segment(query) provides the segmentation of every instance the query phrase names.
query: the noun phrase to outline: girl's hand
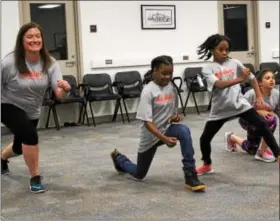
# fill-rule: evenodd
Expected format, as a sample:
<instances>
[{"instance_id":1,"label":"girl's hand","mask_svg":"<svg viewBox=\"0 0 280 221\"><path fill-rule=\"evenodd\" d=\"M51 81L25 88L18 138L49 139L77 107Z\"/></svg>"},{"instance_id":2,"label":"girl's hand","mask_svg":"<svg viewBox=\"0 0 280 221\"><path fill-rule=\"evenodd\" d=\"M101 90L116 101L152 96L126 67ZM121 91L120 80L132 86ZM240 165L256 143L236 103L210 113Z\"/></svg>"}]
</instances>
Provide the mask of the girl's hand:
<instances>
[{"instance_id":1,"label":"girl's hand","mask_svg":"<svg viewBox=\"0 0 280 221\"><path fill-rule=\"evenodd\" d=\"M266 110L257 110L258 114L262 116L263 117L267 117L267 118L275 116L274 115L274 113Z\"/></svg>"},{"instance_id":2,"label":"girl's hand","mask_svg":"<svg viewBox=\"0 0 280 221\"><path fill-rule=\"evenodd\" d=\"M172 116L169 118L169 121L170 123L175 122L179 122L183 120L183 116L178 114L176 114Z\"/></svg>"}]
</instances>

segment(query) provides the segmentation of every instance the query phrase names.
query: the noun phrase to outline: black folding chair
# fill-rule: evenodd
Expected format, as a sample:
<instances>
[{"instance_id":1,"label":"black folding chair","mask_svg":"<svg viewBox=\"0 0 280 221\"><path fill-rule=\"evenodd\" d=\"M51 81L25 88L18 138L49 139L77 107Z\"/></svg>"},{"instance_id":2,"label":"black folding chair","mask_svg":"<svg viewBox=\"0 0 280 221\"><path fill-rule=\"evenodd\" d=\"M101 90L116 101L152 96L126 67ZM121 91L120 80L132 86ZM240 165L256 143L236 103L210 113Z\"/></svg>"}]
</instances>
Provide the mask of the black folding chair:
<instances>
[{"instance_id":1,"label":"black folding chair","mask_svg":"<svg viewBox=\"0 0 280 221\"><path fill-rule=\"evenodd\" d=\"M128 71L124 72L120 72L116 73L115 78L115 82L117 86L118 92L121 97L123 101L124 106L128 122L130 122L126 102L125 100L128 99L136 98L140 98L143 87L143 84L141 76L139 72L137 71Z\"/></svg>"},{"instance_id":2,"label":"black folding chair","mask_svg":"<svg viewBox=\"0 0 280 221\"><path fill-rule=\"evenodd\" d=\"M51 112L52 112L55 125L56 129L59 130L60 130L60 127L57 114L56 109L54 105L55 101L51 98L53 97L53 92L51 87L48 87L45 93L43 100L42 106L44 106L49 107L45 127L47 129L49 125L50 116Z\"/></svg>"},{"instance_id":3,"label":"black folding chair","mask_svg":"<svg viewBox=\"0 0 280 221\"><path fill-rule=\"evenodd\" d=\"M70 93L69 96L59 99L55 99L57 98L53 97L54 103L54 107L55 109L57 105L66 104L71 104L76 103L80 104L79 113L78 123L81 123L82 114L84 110L84 112L87 119L87 123L89 127L90 124L89 123L88 115L86 109L86 100L85 96L81 95L81 90L83 86L82 84L77 84L77 82L76 78L72 75L65 75L64 74L63 79L68 82L71 87Z\"/></svg>"},{"instance_id":4,"label":"black folding chair","mask_svg":"<svg viewBox=\"0 0 280 221\"><path fill-rule=\"evenodd\" d=\"M202 69L202 67L189 67L185 69L184 73L185 77L184 80L186 83L188 90L188 94L185 103L184 107L184 111L185 113L186 109L190 94L192 94L192 95L195 105L197 113L198 114L200 114L199 110L195 96L195 93L199 93L208 91L207 88L207 83L205 79L203 79L203 77L201 73ZM197 79L198 76L200 76L203 82L204 86L201 87ZM208 111L211 107L212 95L208 106Z\"/></svg>"},{"instance_id":5,"label":"black folding chair","mask_svg":"<svg viewBox=\"0 0 280 221\"><path fill-rule=\"evenodd\" d=\"M111 78L108 74L104 73L99 73L101 74L88 74L84 75L83 80L83 85L85 89L85 93L86 101L89 105L91 113L94 126L96 126L95 119L93 112L92 105L93 102L114 100L116 101L114 113L112 120L112 122L116 120L117 115L119 108L120 110L123 123L125 122L121 105L121 97L119 94L115 94L112 87L116 87L116 84L112 84Z\"/></svg>"}]
</instances>

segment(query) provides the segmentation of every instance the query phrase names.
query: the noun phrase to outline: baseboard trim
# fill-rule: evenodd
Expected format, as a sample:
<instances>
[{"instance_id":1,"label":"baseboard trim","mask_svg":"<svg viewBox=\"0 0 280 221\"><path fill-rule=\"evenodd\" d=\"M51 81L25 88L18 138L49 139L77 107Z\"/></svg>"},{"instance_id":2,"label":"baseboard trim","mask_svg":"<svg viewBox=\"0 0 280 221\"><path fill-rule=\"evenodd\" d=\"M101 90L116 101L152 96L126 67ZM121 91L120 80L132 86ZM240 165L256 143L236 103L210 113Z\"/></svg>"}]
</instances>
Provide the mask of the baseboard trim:
<instances>
[{"instance_id":1,"label":"baseboard trim","mask_svg":"<svg viewBox=\"0 0 280 221\"><path fill-rule=\"evenodd\" d=\"M95 117L95 121L97 125L108 123L115 123L113 122L112 121L112 116L114 115L105 115L103 116L99 116ZM7 127L3 126L1 128L1 135L6 135L11 134L11 132ZM186 110L186 114L195 113L196 113L196 108L194 107L187 107ZM207 112L208 105L201 105L200 107L199 105L199 110L201 113L206 112ZM129 117L131 121L135 120L136 114L137 113L129 113ZM51 129L55 129L55 127L49 127L48 129L42 128L38 128L38 131L48 130ZM120 113L117 117L116 122L122 122L121 116ZM89 118L89 122L92 127L93 125L92 118ZM127 122L126 115L124 114L125 121ZM179 110L179 113L183 112L182 111L181 107ZM63 129L63 124L61 126Z\"/></svg>"}]
</instances>

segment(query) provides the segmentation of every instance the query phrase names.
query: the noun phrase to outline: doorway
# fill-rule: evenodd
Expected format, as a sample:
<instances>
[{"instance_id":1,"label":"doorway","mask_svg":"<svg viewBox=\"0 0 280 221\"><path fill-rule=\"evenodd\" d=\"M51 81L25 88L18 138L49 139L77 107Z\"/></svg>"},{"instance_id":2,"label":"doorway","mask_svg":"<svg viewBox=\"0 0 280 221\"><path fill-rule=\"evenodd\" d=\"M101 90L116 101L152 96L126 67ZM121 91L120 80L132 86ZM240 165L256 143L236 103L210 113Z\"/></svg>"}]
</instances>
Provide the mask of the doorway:
<instances>
[{"instance_id":1,"label":"doorway","mask_svg":"<svg viewBox=\"0 0 280 221\"><path fill-rule=\"evenodd\" d=\"M37 23L42 27L46 46L51 56L55 58L59 64L63 75L71 75L75 77L80 84L81 76L81 65L79 45L78 33L77 10L78 3L74 1L47 1L33 0L31 1L20 1L21 23L23 24L31 21ZM79 115L79 108L77 104L57 105L57 111L60 124L67 122L76 122ZM48 108L47 107L43 108L42 115L39 123L39 127L44 127L46 120ZM54 122L51 114L50 126L54 126Z\"/></svg>"},{"instance_id":2,"label":"doorway","mask_svg":"<svg viewBox=\"0 0 280 221\"><path fill-rule=\"evenodd\" d=\"M232 47L231 56L239 60L243 63L249 63L253 65L258 70L259 61L258 34L257 30L258 26L255 18L257 17L257 2L251 0L249 1L217 1L218 3L219 33L226 35L231 39L232 43Z\"/></svg>"},{"instance_id":3,"label":"doorway","mask_svg":"<svg viewBox=\"0 0 280 221\"><path fill-rule=\"evenodd\" d=\"M75 76L77 80L79 80L78 57L77 49L78 41L77 41L75 20L74 3L73 1L22 1L22 23L26 23L32 21L38 23L42 28L44 32L45 43L50 55L56 59L60 65L61 71L63 75L71 75Z\"/></svg>"}]
</instances>

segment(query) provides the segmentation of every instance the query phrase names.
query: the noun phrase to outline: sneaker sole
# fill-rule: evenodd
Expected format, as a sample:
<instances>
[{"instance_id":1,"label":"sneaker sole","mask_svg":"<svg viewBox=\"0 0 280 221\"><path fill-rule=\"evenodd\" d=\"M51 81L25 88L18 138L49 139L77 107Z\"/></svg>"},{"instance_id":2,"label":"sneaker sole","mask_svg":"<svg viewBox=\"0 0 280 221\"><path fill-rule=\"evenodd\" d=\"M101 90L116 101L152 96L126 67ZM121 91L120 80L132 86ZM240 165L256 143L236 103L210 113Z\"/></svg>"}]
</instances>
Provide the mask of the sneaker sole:
<instances>
[{"instance_id":1,"label":"sneaker sole","mask_svg":"<svg viewBox=\"0 0 280 221\"><path fill-rule=\"evenodd\" d=\"M190 190L195 191L193 192L197 192L204 191L205 190L207 186L205 185L201 185L193 187L188 185L184 185L186 186L183 188Z\"/></svg>"},{"instance_id":2,"label":"sneaker sole","mask_svg":"<svg viewBox=\"0 0 280 221\"><path fill-rule=\"evenodd\" d=\"M229 133L225 133L224 138L225 145L225 149L229 152L236 152L234 148L229 148L227 144L227 138Z\"/></svg>"},{"instance_id":3,"label":"sneaker sole","mask_svg":"<svg viewBox=\"0 0 280 221\"><path fill-rule=\"evenodd\" d=\"M45 190L33 191L32 192L31 188L28 188L31 190L29 191L35 194L43 193L47 191L45 188Z\"/></svg>"},{"instance_id":4,"label":"sneaker sole","mask_svg":"<svg viewBox=\"0 0 280 221\"><path fill-rule=\"evenodd\" d=\"M115 169L118 173L119 174L126 174L124 172L119 170L116 166L114 161L114 157L113 154L114 156L114 151L110 153L110 156L113 162L114 167Z\"/></svg>"},{"instance_id":5,"label":"sneaker sole","mask_svg":"<svg viewBox=\"0 0 280 221\"><path fill-rule=\"evenodd\" d=\"M0 174L5 176L6 175L10 175L12 173L10 172L4 172L6 173L2 173Z\"/></svg>"},{"instance_id":6,"label":"sneaker sole","mask_svg":"<svg viewBox=\"0 0 280 221\"><path fill-rule=\"evenodd\" d=\"M212 168L211 170L203 173L197 173L198 176L209 174L215 173L214 172L214 170Z\"/></svg>"},{"instance_id":7,"label":"sneaker sole","mask_svg":"<svg viewBox=\"0 0 280 221\"><path fill-rule=\"evenodd\" d=\"M267 160L262 158L258 156L255 156L254 158L259 161L262 161L267 163L271 163L276 162L276 159Z\"/></svg>"}]
</instances>

